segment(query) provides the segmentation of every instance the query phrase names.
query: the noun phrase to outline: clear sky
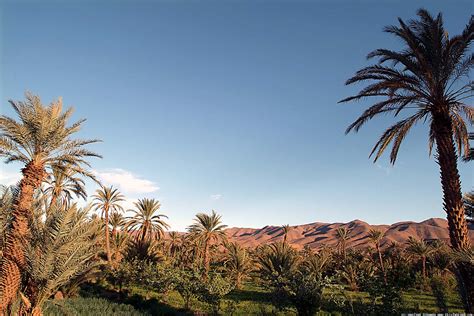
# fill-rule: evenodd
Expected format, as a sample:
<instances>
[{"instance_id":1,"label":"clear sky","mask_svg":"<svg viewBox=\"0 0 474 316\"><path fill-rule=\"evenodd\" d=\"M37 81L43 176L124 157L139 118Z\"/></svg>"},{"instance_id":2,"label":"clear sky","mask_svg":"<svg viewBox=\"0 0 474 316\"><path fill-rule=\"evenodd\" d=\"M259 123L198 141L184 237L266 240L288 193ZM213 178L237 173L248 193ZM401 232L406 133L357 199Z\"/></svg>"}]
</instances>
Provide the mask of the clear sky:
<instances>
[{"instance_id":1,"label":"clear sky","mask_svg":"<svg viewBox=\"0 0 474 316\"><path fill-rule=\"evenodd\" d=\"M105 158L93 162L94 170L105 183L119 186L131 201L139 197L156 197L162 202L162 212L169 216L173 229L185 229L196 212L215 210L223 215L224 222L231 226L260 227L265 225L300 224L318 221L329 222L346 222L357 218L374 224L408 220L420 221L430 217L443 217L438 165L428 155L427 126L417 126L402 146L397 164L392 168L386 155L375 165L367 157L379 134L394 120L390 116L372 121L358 134L344 135L345 128L370 103L364 102L341 105L337 101L355 92L358 87L346 87L343 82L358 69L368 64L365 55L375 48L398 48L400 43L381 29L386 25L396 23L396 17L412 18L420 6L435 12L442 11L450 34L459 33L474 11L473 1L430 1L94 1L0 1L0 50L1 54L0 109L2 114L14 115L7 104L8 99L22 100L25 89L40 94L45 104L59 96L76 109L75 118L88 118L81 136L104 139L104 143L92 147ZM474 181L473 167L462 163L460 167L464 191L472 189ZM20 165L0 165L2 183L13 182Z\"/></svg>"}]
</instances>

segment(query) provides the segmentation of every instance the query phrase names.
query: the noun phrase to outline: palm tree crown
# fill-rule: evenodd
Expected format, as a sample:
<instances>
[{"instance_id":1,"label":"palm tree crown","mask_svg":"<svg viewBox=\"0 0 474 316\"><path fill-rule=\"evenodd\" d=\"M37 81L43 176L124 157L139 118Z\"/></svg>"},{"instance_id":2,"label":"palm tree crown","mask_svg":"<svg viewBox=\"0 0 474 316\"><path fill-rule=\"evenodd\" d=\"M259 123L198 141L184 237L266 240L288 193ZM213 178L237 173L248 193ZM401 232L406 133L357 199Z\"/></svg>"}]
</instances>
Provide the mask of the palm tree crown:
<instances>
[{"instance_id":1,"label":"palm tree crown","mask_svg":"<svg viewBox=\"0 0 474 316\"><path fill-rule=\"evenodd\" d=\"M226 238L224 230L227 226L222 224L221 215L216 214L213 209L211 214L201 213L197 214L193 224L188 227L188 230L193 238L203 246L203 260L206 273L209 271L210 258L209 255L209 248L212 243Z\"/></svg>"},{"instance_id":2,"label":"palm tree crown","mask_svg":"<svg viewBox=\"0 0 474 316\"><path fill-rule=\"evenodd\" d=\"M11 105L19 117L20 121L1 115L0 120L0 156L5 157L5 163L17 161L24 163L25 165L32 164L39 168L40 173L45 166L55 167L59 170L65 170L65 167L87 177L94 178L93 174L83 167L90 165L84 158L101 156L84 148L84 146L100 141L94 140L71 139L71 136L79 131L86 119L82 119L69 126L67 124L73 112L72 107L63 112L63 106L61 98L47 106L43 106L39 97L26 92L26 102L9 100Z\"/></svg>"},{"instance_id":3,"label":"palm tree crown","mask_svg":"<svg viewBox=\"0 0 474 316\"><path fill-rule=\"evenodd\" d=\"M51 196L51 206L55 203L58 198L63 200L61 201L65 204L72 200L74 196L84 199L87 197L84 180L77 176L77 173L70 169L66 167L62 168L53 167L51 174L50 173L45 182L46 182L47 186L44 192Z\"/></svg>"},{"instance_id":4,"label":"palm tree crown","mask_svg":"<svg viewBox=\"0 0 474 316\"><path fill-rule=\"evenodd\" d=\"M109 214L116 212L123 212L123 207L119 204L125 200L124 196L121 194L119 190L111 186L107 187L102 186L101 188L97 190L95 195L93 197L94 202L92 206L97 209L101 211L101 217L104 217L105 212L109 212Z\"/></svg>"},{"instance_id":5,"label":"palm tree crown","mask_svg":"<svg viewBox=\"0 0 474 316\"><path fill-rule=\"evenodd\" d=\"M169 225L162 218L169 218L165 215L161 214L157 214L161 207L159 200L143 198L134 203L136 210L132 210L134 214L129 220L127 224L128 230L134 234L136 239L143 241L147 240L149 241L163 238L164 233L164 229L168 229Z\"/></svg>"},{"instance_id":6,"label":"palm tree crown","mask_svg":"<svg viewBox=\"0 0 474 316\"><path fill-rule=\"evenodd\" d=\"M473 54L469 54L469 47L474 38L474 18L471 19L461 35L449 38L444 28L441 13L435 19L425 10L418 10L419 20L412 20L407 24L399 18L399 26L386 26L385 31L396 36L406 44L405 49L399 52L385 49L378 49L368 54L368 58L378 58L380 63L359 70L346 84L374 81L356 95L343 99L341 103L371 97L381 97L382 99L371 106L354 122L347 128L346 132L357 131L369 120L380 114L392 114L397 116L405 110L410 111L414 109L414 113L387 129L372 150L371 156L376 153L375 160L379 158L391 142L393 144L390 159L393 164L396 160L400 145L409 131L419 121L430 121L430 149L436 138L436 129L437 118L442 115L447 115L452 126L459 152L468 152L468 134L463 114L471 123L474 119L474 109L463 102L472 95L473 82L462 83L462 80L473 66ZM392 66L386 66L387 62L391 62Z\"/></svg>"}]
</instances>

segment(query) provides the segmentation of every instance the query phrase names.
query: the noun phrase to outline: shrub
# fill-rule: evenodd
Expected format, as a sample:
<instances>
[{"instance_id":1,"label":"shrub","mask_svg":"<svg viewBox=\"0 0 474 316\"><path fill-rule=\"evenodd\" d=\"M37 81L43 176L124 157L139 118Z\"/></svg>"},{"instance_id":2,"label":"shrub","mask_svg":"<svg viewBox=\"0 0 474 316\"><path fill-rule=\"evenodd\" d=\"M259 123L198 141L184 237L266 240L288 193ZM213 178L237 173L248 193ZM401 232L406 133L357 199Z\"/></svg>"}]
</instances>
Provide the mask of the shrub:
<instances>
[{"instance_id":1,"label":"shrub","mask_svg":"<svg viewBox=\"0 0 474 316\"><path fill-rule=\"evenodd\" d=\"M314 315L321 307L322 294L323 288L330 284L328 277L323 277L321 273L312 273L308 274L298 271L290 277L286 286L285 291L289 301L294 305L298 312L298 315Z\"/></svg>"},{"instance_id":2,"label":"shrub","mask_svg":"<svg viewBox=\"0 0 474 316\"><path fill-rule=\"evenodd\" d=\"M220 307L220 303L223 297L229 293L235 288L234 284L230 282L226 279L222 277L218 274L212 274L208 280L204 284L200 292L200 298L211 306L213 313L217 315L219 311Z\"/></svg>"},{"instance_id":3,"label":"shrub","mask_svg":"<svg viewBox=\"0 0 474 316\"><path fill-rule=\"evenodd\" d=\"M200 273L193 271L179 270L175 275L174 285L175 283L175 289L180 295L183 299L185 303L184 308L189 310L192 299L198 296L202 290L202 281Z\"/></svg>"},{"instance_id":4,"label":"shrub","mask_svg":"<svg viewBox=\"0 0 474 316\"><path fill-rule=\"evenodd\" d=\"M431 278L430 283L431 288L432 292L435 297L437 306L438 306L440 312L443 313L448 313L447 300L447 288L445 280L440 276L435 275Z\"/></svg>"}]
</instances>

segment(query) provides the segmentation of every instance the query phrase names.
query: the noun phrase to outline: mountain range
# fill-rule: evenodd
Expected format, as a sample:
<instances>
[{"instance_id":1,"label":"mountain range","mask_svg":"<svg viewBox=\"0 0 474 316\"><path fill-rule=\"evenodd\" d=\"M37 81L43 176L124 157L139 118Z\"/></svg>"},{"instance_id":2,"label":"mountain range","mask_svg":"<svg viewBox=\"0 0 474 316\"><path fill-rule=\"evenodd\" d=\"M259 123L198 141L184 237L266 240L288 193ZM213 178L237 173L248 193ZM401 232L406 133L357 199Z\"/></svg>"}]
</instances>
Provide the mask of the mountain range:
<instances>
[{"instance_id":1,"label":"mountain range","mask_svg":"<svg viewBox=\"0 0 474 316\"><path fill-rule=\"evenodd\" d=\"M308 224L292 226L287 236L287 242L296 248L301 249L307 245L312 249L318 249L325 245L331 247L335 247L337 243L336 230L341 227L345 227L350 230L349 239L346 243L347 247L362 248L370 246L370 241L367 235L371 229L377 229L384 232L384 237L381 243L382 248L386 247L393 242L404 243L411 236L419 239L430 240L441 240L449 243L449 236L447 220L439 218L431 218L421 222L404 221L406 222L399 222L389 225L372 225L360 220L354 220L347 223L325 223L317 222ZM260 229L250 228L229 228L225 230L229 241L233 241L245 247L255 247L261 245L283 240L284 236L283 230L281 226L266 226ZM474 225L471 223L469 227L469 236L474 243Z\"/></svg>"}]
</instances>

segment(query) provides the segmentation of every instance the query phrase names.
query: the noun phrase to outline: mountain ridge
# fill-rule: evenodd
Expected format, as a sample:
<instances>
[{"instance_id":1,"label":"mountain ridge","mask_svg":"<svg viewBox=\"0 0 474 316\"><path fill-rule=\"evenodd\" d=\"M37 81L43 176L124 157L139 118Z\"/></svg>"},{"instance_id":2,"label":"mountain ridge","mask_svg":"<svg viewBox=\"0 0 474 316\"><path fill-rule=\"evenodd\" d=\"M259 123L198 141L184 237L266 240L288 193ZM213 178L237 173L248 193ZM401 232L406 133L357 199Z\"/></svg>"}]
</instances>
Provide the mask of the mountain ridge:
<instances>
[{"instance_id":1,"label":"mountain ridge","mask_svg":"<svg viewBox=\"0 0 474 316\"><path fill-rule=\"evenodd\" d=\"M419 239L432 240L440 240L449 243L449 234L447 220L440 218L430 218L420 222L410 221L403 221L390 224L382 224L372 225L362 220L356 219L346 223L330 223L316 222L291 226L287 238L288 243L298 249L308 246L312 249L318 249L324 246L335 247L337 243L336 232L338 228L345 227L350 230L349 239L346 244L350 248L364 248L370 246L370 241L367 235L371 229L378 229L385 233L381 243L383 249L393 242L404 243L411 236ZM283 230L281 226L267 225L261 228L230 227L225 230L228 240L238 243L242 246L250 248L283 240ZM469 235L472 241L474 241L474 224L469 225Z\"/></svg>"}]
</instances>

